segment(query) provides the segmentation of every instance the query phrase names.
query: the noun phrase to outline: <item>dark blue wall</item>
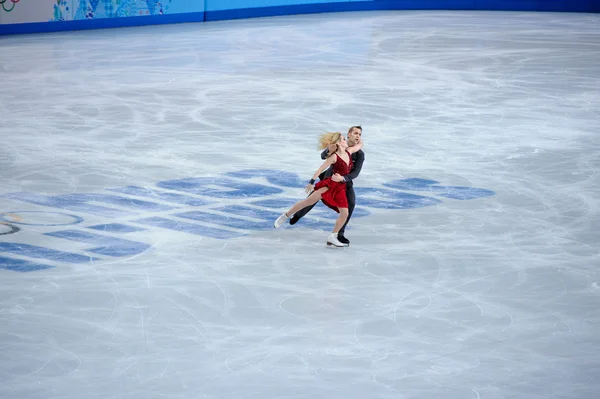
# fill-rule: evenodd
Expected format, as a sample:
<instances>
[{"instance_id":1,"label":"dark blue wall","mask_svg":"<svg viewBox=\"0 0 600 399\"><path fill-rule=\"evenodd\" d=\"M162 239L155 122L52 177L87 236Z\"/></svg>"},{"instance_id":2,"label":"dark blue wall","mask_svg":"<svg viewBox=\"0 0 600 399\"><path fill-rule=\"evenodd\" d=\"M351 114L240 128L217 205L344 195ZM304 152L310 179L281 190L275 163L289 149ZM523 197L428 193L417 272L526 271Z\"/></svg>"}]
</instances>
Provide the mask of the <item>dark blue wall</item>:
<instances>
[{"instance_id":1,"label":"dark blue wall","mask_svg":"<svg viewBox=\"0 0 600 399\"><path fill-rule=\"evenodd\" d=\"M199 0L201 12L188 13L182 12L173 14L74 20L55 22L8 23L0 18L0 35L26 33L37 33L70 30L91 29L188 22L196 22L283 15L349 11L386 10L454 10L521 11L576 12L600 12L600 0L364 0L325 2L315 0Z\"/></svg>"},{"instance_id":2,"label":"dark blue wall","mask_svg":"<svg viewBox=\"0 0 600 399\"><path fill-rule=\"evenodd\" d=\"M208 21L295 14L349 11L384 10L471 10L494 11L533 11L556 12L600 12L600 0L373 0L371 1L363 1L311 4L289 5L269 7L252 7L233 9L212 11L208 7L205 13L205 20Z\"/></svg>"}]
</instances>

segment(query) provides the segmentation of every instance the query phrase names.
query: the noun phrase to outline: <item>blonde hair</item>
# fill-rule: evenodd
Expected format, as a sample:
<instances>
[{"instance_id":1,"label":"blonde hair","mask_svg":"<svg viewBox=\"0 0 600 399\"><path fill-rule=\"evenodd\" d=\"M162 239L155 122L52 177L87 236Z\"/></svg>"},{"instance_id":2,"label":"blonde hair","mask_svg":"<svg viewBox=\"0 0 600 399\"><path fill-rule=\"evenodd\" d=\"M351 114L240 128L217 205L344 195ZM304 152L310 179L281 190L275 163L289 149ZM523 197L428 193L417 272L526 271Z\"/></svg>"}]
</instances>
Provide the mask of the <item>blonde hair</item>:
<instances>
[{"instance_id":1,"label":"blonde hair","mask_svg":"<svg viewBox=\"0 0 600 399\"><path fill-rule=\"evenodd\" d=\"M328 132L323 134L322 134L319 139L319 149L323 149L327 148L330 144L334 144L338 142L339 141L341 136L342 136L340 132Z\"/></svg>"}]
</instances>

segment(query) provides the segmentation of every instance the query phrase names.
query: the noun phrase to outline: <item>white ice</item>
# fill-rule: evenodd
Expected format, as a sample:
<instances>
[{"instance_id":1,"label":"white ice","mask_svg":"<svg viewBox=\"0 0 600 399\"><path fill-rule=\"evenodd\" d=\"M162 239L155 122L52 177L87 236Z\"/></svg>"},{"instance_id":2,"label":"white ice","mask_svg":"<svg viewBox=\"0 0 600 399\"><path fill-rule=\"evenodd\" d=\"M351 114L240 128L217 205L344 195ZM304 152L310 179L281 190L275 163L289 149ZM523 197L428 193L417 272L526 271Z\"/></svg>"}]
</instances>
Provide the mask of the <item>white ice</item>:
<instances>
[{"instance_id":1,"label":"white ice","mask_svg":"<svg viewBox=\"0 0 600 399\"><path fill-rule=\"evenodd\" d=\"M98 398L333 399L597 398L600 388L600 16L591 14L460 12L370 12L314 15L0 38L2 85L0 93L0 210L3 248L27 244L91 256L90 245L42 234L68 228L84 230L97 223L121 223L146 228L132 233L97 232L149 244L149 249L133 256L112 257L93 254L94 261L75 264L37 257L27 250L0 253L1 258L49 264L52 268L25 273L0 267L0 399ZM106 218L24 202L8 194L23 193L51 196L81 193L111 194L109 188L131 186L154 188L159 181L198 177L218 177L248 169L288 170L307 181L320 164L316 136L326 130L345 130L353 124L363 124L366 160L356 185L358 208L370 214L352 219L346 235L352 246L339 250L325 248L327 230L300 224L279 229L246 230L245 235L224 240L137 224L126 217ZM404 179L429 179L445 186L473 187L493 191L493 195L464 200L444 197L444 191L403 191L440 200L433 206L395 210L363 206L378 193L360 195L359 188L386 189L385 183ZM305 219L332 225L333 212L320 207ZM302 187L287 187L273 198L303 199ZM215 205L181 206L176 212L209 211ZM69 221L65 212L85 219L75 226L49 226ZM245 205L248 200L223 197L216 205ZM147 211L135 217L169 216L169 211ZM11 225L20 227L19 233L5 235ZM260 176L251 181L273 187ZM92 202L116 209L128 208Z\"/></svg>"}]
</instances>

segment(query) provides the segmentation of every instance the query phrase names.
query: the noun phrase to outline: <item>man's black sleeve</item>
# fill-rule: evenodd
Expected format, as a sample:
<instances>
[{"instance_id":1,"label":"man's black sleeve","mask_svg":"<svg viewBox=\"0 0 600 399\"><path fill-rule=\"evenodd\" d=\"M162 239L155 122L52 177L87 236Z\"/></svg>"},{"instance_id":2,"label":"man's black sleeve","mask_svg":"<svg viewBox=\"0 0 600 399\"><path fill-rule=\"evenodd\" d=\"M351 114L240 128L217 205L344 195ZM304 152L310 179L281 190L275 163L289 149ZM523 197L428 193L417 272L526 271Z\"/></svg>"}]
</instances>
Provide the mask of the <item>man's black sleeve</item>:
<instances>
[{"instance_id":1,"label":"man's black sleeve","mask_svg":"<svg viewBox=\"0 0 600 399\"><path fill-rule=\"evenodd\" d=\"M327 158L329 154L329 151L327 147L321 154L321 156L322 160L328 159Z\"/></svg>"},{"instance_id":2,"label":"man's black sleeve","mask_svg":"<svg viewBox=\"0 0 600 399\"><path fill-rule=\"evenodd\" d=\"M348 182L358 177L361 171L364 161L365 157L363 151L358 151L360 152L357 152L356 162L354 162L354 166L352 170L349 174L344 176L344 181Z\"/></svg>"}]
</instances>

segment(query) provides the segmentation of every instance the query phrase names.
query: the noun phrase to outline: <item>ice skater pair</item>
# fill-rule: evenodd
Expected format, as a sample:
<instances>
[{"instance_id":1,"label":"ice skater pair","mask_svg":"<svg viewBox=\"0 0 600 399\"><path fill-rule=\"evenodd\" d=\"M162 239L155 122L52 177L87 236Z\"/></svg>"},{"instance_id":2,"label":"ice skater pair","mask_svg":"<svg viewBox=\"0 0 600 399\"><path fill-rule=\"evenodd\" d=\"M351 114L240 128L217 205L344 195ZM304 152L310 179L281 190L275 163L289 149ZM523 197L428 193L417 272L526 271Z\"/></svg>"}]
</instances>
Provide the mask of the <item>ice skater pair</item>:
<instances>
[{"instance_id":1,"label":"ice skater pair","mask_svg":"<svg viewBox=\"0 0 600 399\"><path fill-rule=\"evenodd\" d=\"M335 148L334 152L329 151L324 163L319 167L304 190L310 194L307 198L297 202L289 210L278 217L274 223L274 227L278 228L297 212L309 208L305 213L321 199L328 207L339 213L333 228L327 239L327 246L345 247L350 243L344 243L339 240L338 235L341 229L345 226L349 216L346 180L343 176L348 175L353 168L353 162L352 155L363 149L363 144L359 134L357 138L350 147L344 136L338 132L333 132L320 135L319 144L320 149ZM333 165L332 175L314 184L317 177Z\"/></svg>"}]
</instances>

